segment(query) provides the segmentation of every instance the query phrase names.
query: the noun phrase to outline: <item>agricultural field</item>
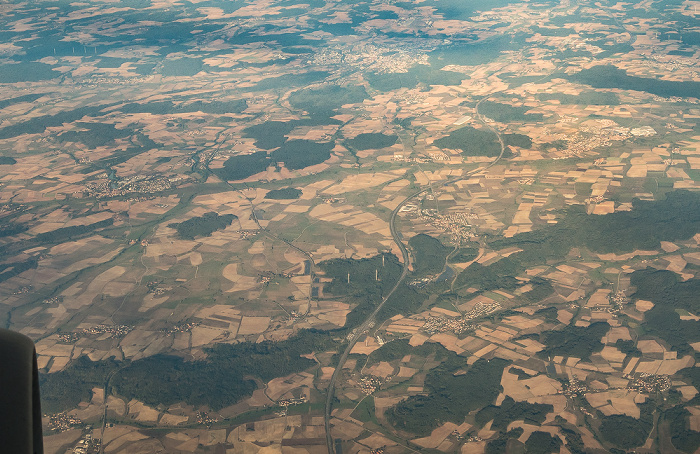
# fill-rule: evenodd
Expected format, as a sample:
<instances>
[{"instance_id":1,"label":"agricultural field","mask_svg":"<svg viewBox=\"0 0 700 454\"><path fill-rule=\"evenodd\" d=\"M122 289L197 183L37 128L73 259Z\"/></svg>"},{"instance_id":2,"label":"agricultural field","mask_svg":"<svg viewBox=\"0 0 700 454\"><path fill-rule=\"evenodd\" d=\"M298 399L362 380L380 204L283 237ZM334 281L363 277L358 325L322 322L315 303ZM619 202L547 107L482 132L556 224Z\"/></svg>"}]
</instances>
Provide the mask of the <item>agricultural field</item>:
<instances>
[{"instance_id":1,"label":"agricultural field","mask_svg":"<svg viewBox=\"0 0 700 454\"><path fill-rule=\"evenodd\" d=\"M222 1L87 0L77 3L43 1L0 5L0 322L36 341L47 453L428 453L696 453L700 448L700 305L700 26L697 0L649 1L639 3L500 0L330 1L246 0Z\"/></svg>"}]
</instances>

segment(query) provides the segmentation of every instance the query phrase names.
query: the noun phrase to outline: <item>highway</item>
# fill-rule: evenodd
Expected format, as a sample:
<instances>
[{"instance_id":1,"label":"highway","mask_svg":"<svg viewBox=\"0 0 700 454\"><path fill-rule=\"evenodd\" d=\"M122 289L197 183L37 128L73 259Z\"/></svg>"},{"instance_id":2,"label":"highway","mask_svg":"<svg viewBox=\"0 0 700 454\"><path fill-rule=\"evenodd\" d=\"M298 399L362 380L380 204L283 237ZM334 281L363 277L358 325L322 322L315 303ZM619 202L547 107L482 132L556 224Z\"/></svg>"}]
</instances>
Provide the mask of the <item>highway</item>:
<instances>
[{"instance_id":1,"label":"highway","mask_svg":"<svg viewBox=\"0 0 700 454\"><path fill-rule=\"evenodd\" d=\"M375 309L362 324L358 326L348 340L348 344L342 353L330 380L327 390L324 415L324 421L328 454L335 454L333 439L331 432L330 420L332 409L332 403L335 391L335 385L350 352L360 337L372 327L376 321L376 316L386 302L403 282L408 274L409 256L408 250L402 241L401 235L396 226L396 221L399 211L412 199L432 190L430 186L420 190L406 197L392 212L389 224L393 241L401 252L403 263L402 273L396 283ZM505 145L501 135L492 125L485 121L483 116L478 111L480 104L498 91L481 99L476 105L477 118L496 135L500 144L501 150L498 156L486 166L475 169L460 176L449 179L442 186L447 186L474 174L485 170L493 166L500 161L505 151Z\"/></svg>"}]
</instances>

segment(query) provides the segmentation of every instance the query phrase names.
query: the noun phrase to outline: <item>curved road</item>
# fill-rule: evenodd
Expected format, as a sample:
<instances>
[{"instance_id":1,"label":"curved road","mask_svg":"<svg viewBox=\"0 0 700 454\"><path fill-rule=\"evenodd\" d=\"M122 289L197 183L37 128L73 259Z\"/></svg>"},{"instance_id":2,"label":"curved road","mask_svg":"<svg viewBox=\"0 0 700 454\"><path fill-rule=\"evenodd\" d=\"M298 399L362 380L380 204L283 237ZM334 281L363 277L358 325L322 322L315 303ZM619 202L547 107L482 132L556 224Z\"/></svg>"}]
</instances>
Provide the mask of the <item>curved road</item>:
<instances>
[{"instance_id":1,"label":"curved road","mask_svg":"<svg viewBox=\"0 0 700 454\"><path fill-rule=\"evenodd\" d=\"M404 281L408 273L409 253L402 241L400 233L396 227L396 219L401 208L412 199L432 190L430 186L414 193L405 198L392 212L390 220L390 231L394 242L400 250L403 260L403 270L395 285L363 323L355 329L348 340L348 344L342 354L329 382L325 404L324 421L328 454L335 454L331 432L330 419L335 388L335 384L350 352L362 334L369 330L375 321L375 317L394 292ZM481 99L476 105L476 112L478 119L496 135L500 144L501 150L498 156L486 166L478 168L460 176L447 180L442 186L447 186L476 173L487 169L495 165L502 157L505 151L505 145L500 133L490 124L485 121L483 116L477 111L482 102L502 90L499 90Z\"/></svg>"}]
</instances>

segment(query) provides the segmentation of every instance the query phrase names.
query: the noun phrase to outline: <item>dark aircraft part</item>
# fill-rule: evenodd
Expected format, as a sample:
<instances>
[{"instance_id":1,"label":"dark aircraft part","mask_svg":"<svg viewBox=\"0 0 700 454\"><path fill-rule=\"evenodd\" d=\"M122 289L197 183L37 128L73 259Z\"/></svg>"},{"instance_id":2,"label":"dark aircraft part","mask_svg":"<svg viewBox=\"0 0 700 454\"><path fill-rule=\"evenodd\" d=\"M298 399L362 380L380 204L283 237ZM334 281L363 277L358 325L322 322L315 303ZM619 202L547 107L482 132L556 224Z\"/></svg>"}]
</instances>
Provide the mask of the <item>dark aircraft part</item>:
<instances>
[{"instance_id":1,"label":"dark aircraft part","mask_svg":"<svg viewBox=\"0 0 700 454\"><path fill-rule=\"evenodd\" d=\"M27 336L0 328L0 443L2 452L17 454L43 454L42 425L38 373L34 343Z\"/></svg>"}]
</instances>

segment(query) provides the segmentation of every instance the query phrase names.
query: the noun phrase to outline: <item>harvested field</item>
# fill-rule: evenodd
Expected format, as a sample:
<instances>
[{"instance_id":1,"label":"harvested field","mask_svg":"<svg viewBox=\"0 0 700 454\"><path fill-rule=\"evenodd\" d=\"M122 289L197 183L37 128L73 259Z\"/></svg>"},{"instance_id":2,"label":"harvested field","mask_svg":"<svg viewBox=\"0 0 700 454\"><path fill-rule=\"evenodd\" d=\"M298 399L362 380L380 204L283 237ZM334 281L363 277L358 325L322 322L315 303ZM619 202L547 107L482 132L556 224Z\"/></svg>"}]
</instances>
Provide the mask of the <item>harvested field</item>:
<instances>
[{"instance_id":1,"label":"harvested field","mask_svg":"<svg viewBox=\"0 0 700 454\"><path fill-rule=\"evenodd\" d=\"M135 416L136 421L147 422L155 422L158 420L159 412L153 408L145 405L141 402L133 400L128 403L128 413L133 416Z\"/></svg>"},{"instance_id":2,"label":"harvested field","mask_svg":"<svg viewBox=\"0 0 700 454\"><path fill-rule=\"evenodd\" d=\"M192 343L192 347L199 347L210 344L216 338L223 334L226 329L220 329L203 326L197 326L192 328L191 333Z\"/></svg>"},{"instance_id":3,"label":"harvested field","mask_svg":"<svg viewBox=\"0 0 700 454\"><path fill-rule=\"evenodd\" d=\"M334 417L331 421L332 423L332 429L334 436L342 438L347 440L356 438L365 430L362 426L349 421L342 420Z\"/></svg>"},{"instance_id":4,"label":"harvested field","mask_svg":"<svg viewBox=\"0 0 700 454\"><path fill-rule=\"evenodd\" d=\"M126 426L116 426L111 428L105 429L105 435L103 441L106 453L115 452L121 449L124 445L149 438L147 436L140 433L134 428ZM112 429L119 429L123 429L119 431L111 431L109 439L106 431ZM110 441L104 441L108 439Z\"/></svg>"},{"instance_id":5,"label":"harvested field","mask_svg":"<svg viewBox=\"0 0 700 454\"><path fill-rule=\"evenodd\" d=\"M67 308L72 309L77 309L91 304L94 298L101 293L108 283L109 283L121 276L126 272L126 268L119 266L114 266L95 277L87 286L86 290L81 294L75 298L67 299L65 303Z\"/></svg>"},{"instance_id":6,"label":"harvested field","mask_svg":"<svg viewBox=\"0 0 700 454\"><path fill-rule=\"evenodd\" d=\"M176 415L168 413L164 413L159 421L159 425L170 426L175 426L186 423L190 419L186 416L182 415Z\"/></svg>"},{"instance_id":7,"label":"harvested field","mask_svg":"<svg viewBox=\"0 0 700 454\"><path fill-rule=\"evenodd\" d=\"M270 317L256 317L246 316L242 318L240 326L238 331L238 335L260 334L265 331L269 327L270 321Z\"/></svg>"},{"instance_id":8,"label":"harvested field","mask_svg":"<svg viewBox=\"0 0 700 454\"><path fill-rule=\"evenodd\" d=\"M267 383L266 394L271 400L276 401L283 397L287 393L295 389L303 387L309 388L313 387L313 380L314 376L312 374L303 372L305 373L293 374L289 376L274 379Z\"/></svg>"},{"instance_id":9,"label":"harvested field","mask_svg":"<svg viewBox=\"0 0 700 454\"><path fill-rule=\"evenodd\" d=\"M368 355L379 348L381 347L374 338L370 336L366 336L363 341L358 341L353 347L350 354L361 354Z\"/></svg>"},{"instance_id":10,"label":"harvested field","mask_svg":"<svg viewBox=\"0 0 700 454\"><path fill-rule=\"evenodd\" d=\"M459 427L458 425L450 422L448 422L432 431L431 435L427 437L412 440L412 442L417 444L425 448L435 449L454 431Z\"/></svg>"},{"instance_id":11,"label":"harvested field","mask_svg":"<svg viewBox=\"0 0 700 454\"><path fill-rule=\"evenodd\" d=\"M364 372L369 375L373 375L381 378L385 378L394 373L394 367L387 362L383 361L371 367L366 368Z\"/></svg>"},{"instance_id":12,"label":"harvested field","mask_svg":"<svg viewBox=\"0 0 700 454\"><path fill-rule=\"evenodd\" d=\"M641 312L645 312L652 309L654 305L651 301L641 300L637 300L635 303L635 308L639 311Z\"/></svg>"},{"instance_id":13,"label":"harvested field","mask_svg":"<svg viewBox=\"0 0 700 454\"><path fill-rule=\"evenodd\" d=\"M397 443L379 434L375 433L368 437L357 441L359 443L368 447L372 449L376 449L384 447L389 447L397 445Z\"/></svg>"},{"instance_id":14,"label":"harvested field","mask_svg":"<svg viewBox=\"0 0 700 454\"><path fill-rule=\"evenodd\" d=\"M250 290L258 286L257 278L241 275L238 272L239 263L232 263L225 266L222 272L223 277L232 282L234 282L234 285L225 291L228 292L245 291Z\"/></svg>"},{"instance_id":15,"label":"harvested field","mask_svg":"<svg viewBox=\"0 0 700 454\"><path fill-rule=\"evenodd\" d=\"M72 445L82 436L82 429L69 429L69 430L53 435L48 435L43 437L44 453L47 454L58 454L63 452L67 446Z\"/></svg>"},{"instance_id":16,"label":"harvested field","mask_svg":"<svg viewBox=\"0 0 700 454\"><path fill-rule=\"evenodd\" d=\"M387 173L362 174L350 175L344 178L341 183L328 187L322 191L324 194L333 195L337 195L352 191L361 190L381 185L391 180L395 179L406 171L404 170L397 173Z\"/></svg>"}]
</instances>

